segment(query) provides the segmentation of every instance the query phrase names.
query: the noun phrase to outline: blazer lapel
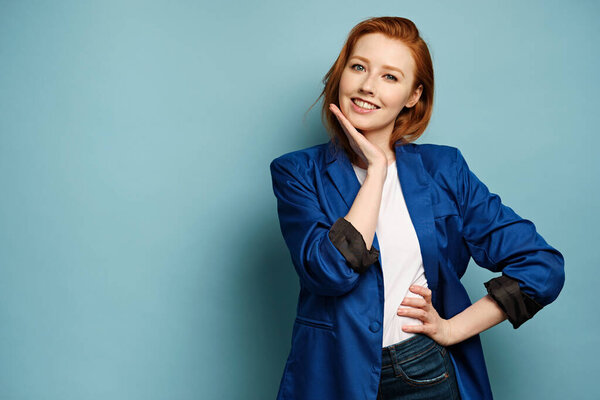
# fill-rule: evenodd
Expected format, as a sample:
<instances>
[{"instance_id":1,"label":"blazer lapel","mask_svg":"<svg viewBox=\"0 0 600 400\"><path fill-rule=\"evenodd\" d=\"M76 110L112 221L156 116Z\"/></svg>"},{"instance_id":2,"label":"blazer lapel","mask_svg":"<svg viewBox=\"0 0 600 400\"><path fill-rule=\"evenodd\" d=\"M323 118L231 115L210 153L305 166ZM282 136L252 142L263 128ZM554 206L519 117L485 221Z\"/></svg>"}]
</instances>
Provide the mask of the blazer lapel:
<instances>
[{"instance_id":1,"label":"blazer lapel","mask_svg":"<svg viewBox=\"0 0 600 400\"><path fill-rule=\"evenodd\" d=\"M437 239L432 206L430 182L422 162L421 155L415 151L415 145L408 145L395 146L396 164L403 195L419 242L425 273L429 288L435 293L439 282ZM340 213L346 213L352 205L361 186L359 181L355 174L349 159L343 149L336 149L333 143L329 141L326 158L327 165L326 172L346 206ZM375 232L373 243L374 247L379 251L379 243ZM381 265L381 255L379 261ZM435 295L433 300L435 304Z\"/></svg>"},{"instance_id":2,"label":"blazer lapel","mask_svg":"<svg viewBox=\"0 0 600 400\"><path fill-rule=\"evenodd\" d=\"M327 163L326 170L327 174L333 183L339 194L342 198L346 206L346 213L352 205L357 194L361 186L359 181L354 172L351 162L343 149L336 149L330 140L327 150L326 163Z\"/></svg>"},{"instance_id":3,"label":"blazer lapel","mask_svg":"<svg viewBox=\"0 0 600 400\"><path fill-rule=\"evenodd\" d=\"M421 155L415 151L417 145L403 145L395 147L397 169L403 195L415 230L418 238L428 287L435 293L438 286L439 267L437 237L433 212L430 183L430 179L422 163ZM435 304L435 294L432 300Z\"/></svg>"}]
</instances>

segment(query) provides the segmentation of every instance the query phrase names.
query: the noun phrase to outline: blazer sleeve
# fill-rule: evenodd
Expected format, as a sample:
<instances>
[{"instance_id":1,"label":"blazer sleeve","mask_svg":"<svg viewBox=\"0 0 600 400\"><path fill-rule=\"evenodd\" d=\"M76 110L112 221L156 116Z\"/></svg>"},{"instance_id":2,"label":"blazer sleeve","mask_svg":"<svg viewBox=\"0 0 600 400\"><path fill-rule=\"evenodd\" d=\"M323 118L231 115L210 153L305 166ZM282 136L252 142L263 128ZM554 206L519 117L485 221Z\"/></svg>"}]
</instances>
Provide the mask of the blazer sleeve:
<instances>
[{"instance_id":1,"label":"blazer sleeve","mask_svg":"<svg viewBox=\"0 0 600 400\"><path fill-rule=\"evenodd\" d=\"M457 180L459 207L463 222L463 237L475 262L479 265L494 272L502 272L501 276L492 279L484 284L489 294L507 314L509 320L515 329L529 319L542 308L556 299L564 284L565 279L563 255L559 251L552 247L538 234L532 221L522 218L509 207L503 204L498 194L490 193L488 189L469 168L460 150L456 149Z\"/></svg>"},{"instance_id":2,"label":"blazer sleeve","mask_svg":"<svg viewBox=\"0 0 600 400\"><path fill-rule=\"evenodd\" d=\"M345 218L340 218L331 224L322 210L314 187L302 177L297 167L288 160L279 158L271 161L270 168L274 193L277 199L277 210L282 235L291 255L292 261L302 285L315 294L329 296L338 296L349 292L357 285L360 274L366 271L367 267L377 261L379 253L374 247L368 250L361 234Z\"/></svg>"}]
</instances>

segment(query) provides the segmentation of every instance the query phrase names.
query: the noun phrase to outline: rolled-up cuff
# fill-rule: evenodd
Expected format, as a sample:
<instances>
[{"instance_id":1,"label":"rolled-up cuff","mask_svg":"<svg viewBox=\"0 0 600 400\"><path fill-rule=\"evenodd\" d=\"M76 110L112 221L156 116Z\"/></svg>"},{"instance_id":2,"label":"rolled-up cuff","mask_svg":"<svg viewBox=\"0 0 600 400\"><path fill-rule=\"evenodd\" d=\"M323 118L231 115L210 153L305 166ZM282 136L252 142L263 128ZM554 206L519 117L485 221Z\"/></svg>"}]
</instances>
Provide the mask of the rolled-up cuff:
<instances>
[{"instance_id":1,"label":"rolled-up cuff","mask_svg":"<svg viewBox=\"0 0 600 400\"><path fill-rule=\"evenodd\" d=\"M484 283L489 295L495 300L507 315L508 319L515 329L534 316L543 307L521 290L517 280L506 275L502 275Z\"/></svg>"},{"instance_id":2,"label":"rolled-up cuff","mask_svg":"<svg viewBox=\"0 0 600 400\"><path fill-rule=\"evenodd\" d=\"M361 233L348 221L344 217L339 217L332 226L329 232L329 237L331 241L344 257L349 264L356 272L361 273L365 272L367 268L378 260L379 256L379 251L373 246L367 251L366 244Z\"/></svg>"}]
</instances>

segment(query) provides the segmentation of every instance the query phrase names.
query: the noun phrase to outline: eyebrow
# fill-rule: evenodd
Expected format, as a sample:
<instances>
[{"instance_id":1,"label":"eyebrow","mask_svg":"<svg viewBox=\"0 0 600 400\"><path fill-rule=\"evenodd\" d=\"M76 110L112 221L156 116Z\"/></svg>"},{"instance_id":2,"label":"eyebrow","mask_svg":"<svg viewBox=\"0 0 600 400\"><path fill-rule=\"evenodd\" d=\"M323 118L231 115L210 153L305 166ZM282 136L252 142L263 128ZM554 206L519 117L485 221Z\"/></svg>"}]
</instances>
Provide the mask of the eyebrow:
<instances>
[{"instance_id":1,"label":"eyebrow","mask_svg":"<svg viewBox=\"0 0 600 400\"><path fill-rule=\"evenodd\" d=\"M401 69L391 66L387 65L384 65L383 68L397 71L401 73L404 78L405 76L405 75ZM369 60L366 58L361 56L355 55L350 58L350 59L355 58L362 60L367 63L369 63Z\"/></svg>"}]
</instances>

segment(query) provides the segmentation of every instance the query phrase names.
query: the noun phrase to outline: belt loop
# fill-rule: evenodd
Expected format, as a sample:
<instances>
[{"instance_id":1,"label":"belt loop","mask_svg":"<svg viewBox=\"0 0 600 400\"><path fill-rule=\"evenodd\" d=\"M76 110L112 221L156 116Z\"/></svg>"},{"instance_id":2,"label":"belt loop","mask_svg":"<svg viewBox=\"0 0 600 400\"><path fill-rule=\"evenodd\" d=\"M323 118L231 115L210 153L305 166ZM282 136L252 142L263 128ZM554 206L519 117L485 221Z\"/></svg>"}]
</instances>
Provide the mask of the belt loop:
<instances>
[{"instance_id":1,"label":"belt loop","mask_svg":"<svg viewBox=\"0 0 600 400\"><path fill-rule=\"evenodd\" d=\"M398 363L398 358L395 345L391 345L389 348L390 356L395 375L396 376L402 375L402 371Z\"/></svg>"},{"instance_id":2,"label":"belt loop","mask_svg":"<svg viewBox=\"0 0 600 400\"><path fill-rule=\"evenodd\" d=\"M383 359L387 356L390 360L391 363L392 359L392 358L389 346L387 346L382 349L382 367L383 365Z\"/></svg>"}]
</instances>

